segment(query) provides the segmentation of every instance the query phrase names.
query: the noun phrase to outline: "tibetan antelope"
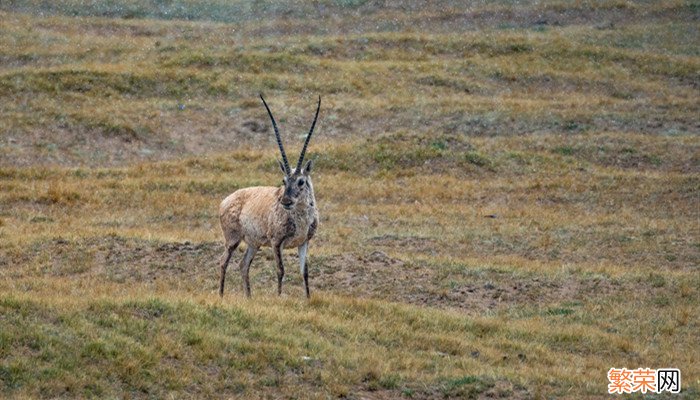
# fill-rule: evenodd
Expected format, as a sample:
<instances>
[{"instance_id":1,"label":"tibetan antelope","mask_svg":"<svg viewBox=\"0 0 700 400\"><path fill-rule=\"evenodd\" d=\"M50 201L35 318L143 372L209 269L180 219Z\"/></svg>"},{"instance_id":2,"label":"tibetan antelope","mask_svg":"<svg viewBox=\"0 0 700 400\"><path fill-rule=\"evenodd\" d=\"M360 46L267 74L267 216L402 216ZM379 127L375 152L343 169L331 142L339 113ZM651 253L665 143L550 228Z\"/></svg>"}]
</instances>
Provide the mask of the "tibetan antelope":
<instances>
[{"instance_id":1,"label":"tibetan antelope","mask_svg":"<svg viewBox=\"0 0 700 400\"><path fill-rule=\"evenodd\" d=\"M311 159L302 167L306 150L312 135L319 113L321 100L319 95L316 113L302 148L296 167L290 170L287 158L276 122L264 98L260 95L271 121L282 158L279 164L284 174L282 187L251 187L238 190L226 197L220 205L219 211L220 221L225 240L225 250L221 264L221 270L219 294L223 297L226 270L231 257L242 240L247 244L247 249L239 266L246 296L251 297L249 277L249 268L254 257L260 247L268 246L272 248L277 267L278 295L281 295L284 272L282 248L298 247L300 267L307 298L310 296L306 260L309 239L313 237L318 225L319 217L310 174L313 164Z\"/></svg>"}]
</instances>

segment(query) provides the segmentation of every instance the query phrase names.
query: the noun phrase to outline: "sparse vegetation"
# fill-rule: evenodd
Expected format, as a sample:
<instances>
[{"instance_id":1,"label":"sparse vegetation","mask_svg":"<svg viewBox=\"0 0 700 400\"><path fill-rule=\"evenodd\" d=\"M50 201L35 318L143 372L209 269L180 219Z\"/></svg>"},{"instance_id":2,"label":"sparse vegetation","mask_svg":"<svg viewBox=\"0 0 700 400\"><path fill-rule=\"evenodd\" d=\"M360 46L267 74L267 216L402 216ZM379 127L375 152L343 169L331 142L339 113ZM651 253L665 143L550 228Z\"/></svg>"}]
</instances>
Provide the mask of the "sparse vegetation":
<instances>
[{"instance_id":1,"label":"sparse vegetation","mask_svg":"<svg viewBox=\"0 0 700 400\"><path fill-rule=\"evenodd\" d=\"M60 2L14 0L0 4L0 398L102 397L395 398L602 398L606 393L605 372L612 367L679 367L683 375L683 399L699 395L700 185L698 6L693 2L483 2L465 7L459 2L399 2L383 8L368 1L266 2ZM224 252L216 215L219 200L239 187L278 183L274 138L256 93L265 92L291 146L308 127L307 116L319 93L325 102L309 157L316 158L315 185L322 221L310 252L311 302L302 301L301 276L290 266L282 299L273 295L276 279L271 252L263 250L252 264L253 302L243 298L238 274L230 274L227 296L219 300L216 259Z\"/></svg>"}]
</instances>

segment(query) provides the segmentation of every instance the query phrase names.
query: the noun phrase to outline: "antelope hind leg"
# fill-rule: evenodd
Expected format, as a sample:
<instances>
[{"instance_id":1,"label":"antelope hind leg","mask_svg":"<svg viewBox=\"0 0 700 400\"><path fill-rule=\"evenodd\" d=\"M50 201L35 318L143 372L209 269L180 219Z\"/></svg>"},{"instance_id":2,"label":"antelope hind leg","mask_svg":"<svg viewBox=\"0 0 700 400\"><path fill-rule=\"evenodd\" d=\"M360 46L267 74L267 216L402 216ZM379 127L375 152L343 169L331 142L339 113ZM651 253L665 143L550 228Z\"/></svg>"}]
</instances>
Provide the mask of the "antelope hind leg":
<instances>
[{"instance_id":1,"label":"antelope hind leg","mask_svg":"<svg viewBox=\"0 0 700 400\"><path fill-rule=\"evenodd\" d=\"M246 296L250 298L251 294L249 276L249 271L251 263L254 257L258 250L258 248L253 247L249 246L246 251L244 256L240 264L240 271L242 276L243 284L244 291Z\"/></svg>"},{"instance_id":2,"label":"antelope hind leg","mask_svg":"<svg viewBox=\"0 0 700 400\"><path fill-rule=\"evenodd\" d=\"M224 291L225 278L227 267L233 254L238 246L240 242L238 242L233 245L227 247L222 257L222 261L220 267L220 274L221 272L220 280L220 284L219 293L222 298Z\"/></svg>"}]
</instances>

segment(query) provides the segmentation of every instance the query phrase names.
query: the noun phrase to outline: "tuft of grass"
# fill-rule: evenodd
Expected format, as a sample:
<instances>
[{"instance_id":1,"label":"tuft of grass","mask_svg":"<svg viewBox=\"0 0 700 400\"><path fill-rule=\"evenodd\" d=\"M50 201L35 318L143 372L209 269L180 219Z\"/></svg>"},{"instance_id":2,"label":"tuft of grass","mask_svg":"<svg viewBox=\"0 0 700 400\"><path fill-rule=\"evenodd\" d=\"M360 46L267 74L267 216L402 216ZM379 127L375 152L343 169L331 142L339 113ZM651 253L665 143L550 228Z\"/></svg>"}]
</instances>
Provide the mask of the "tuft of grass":
<instances>
[{"instance_id":1,"label":"tuft of grass","mask_svg":"<svg viewBox=\"0 0 700 400\"><path fill-rule=\"evenodd\" d=\"M555 152L562 155L569 156L573 155L577 151L571 146L563 146L553 149L554 153Z\"/></svg>"},{"instance_id":2,"label":"tuft of grass","mask_svg":"<svg viewBox=\"0 0 700 400\"><path fill-rule=\"evenodd\" d=\"M464 158L467 163L472 164L479 167L492 167L492 162L487 157L480 153L476 151L471 151L464 154Z\"/></svg>"},{"instance_id":3,"label":"tuft of grass","mask_svg":"<svg viewBox=\"0 0 700 400\"><path fill-rule=\"evenodd\" d=\"M442 394L447 397L466 398L475 398L482 394L495 385L491 379L470 375L460 377L448 380L442 388Z\"/></svg>"},{"instance_id":4,"label":"tuft of grass","mask_svg":"<svg viewBox=\"0 0 700 400\"><path fill-rule=\"evenodd\" d=\"M574 313L574 310L569 308L564 308L560 307L558 308L550 308L546 310L546 314L548 315L557 316L567 316Z\"/></svg>"}]
</instances>

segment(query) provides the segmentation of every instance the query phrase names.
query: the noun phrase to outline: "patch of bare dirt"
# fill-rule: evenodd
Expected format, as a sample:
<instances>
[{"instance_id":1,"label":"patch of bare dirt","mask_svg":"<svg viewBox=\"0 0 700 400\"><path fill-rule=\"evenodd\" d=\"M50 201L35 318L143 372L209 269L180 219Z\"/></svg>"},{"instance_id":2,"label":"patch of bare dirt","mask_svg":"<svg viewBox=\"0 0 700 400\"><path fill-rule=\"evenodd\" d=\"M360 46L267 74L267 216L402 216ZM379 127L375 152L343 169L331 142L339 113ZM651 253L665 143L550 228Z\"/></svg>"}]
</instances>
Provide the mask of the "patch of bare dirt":
<instances>
[{"instance_id":1,"label":"patch of bare dirt","mask_svg":"<svg viewBox=\"0 0 700 400\"><path fill-rule=\"evenodd\" d=\"M444 384L431 387L410 388L410 387L399 390L381 389L374 390L362 389L350 394L347 398L358 400L376 400L401 399L409 398L430 400L445 399L499 399L499 398L521 400L533 398L533 395L525 388L519 385L514 384L505 380L478 379L473 384L457 385Z\"/></svg>"},{"instance_id":2,"label":"patch of bare dirt","mask_svg":"<svg viewBox=\"0 0 700 400\"><path fill-rule=\"evenodd\" d=\"M162 35L164 29L157 26L148 26L144 24L133 24L129 25L122 22L104 20L104 21L88 23L83 23L79 26L81 34L86 34L105 37L116 36L150 37ZM42 22L37 24L37 28L48 32L59 32L65 34L70 34L76 32L76 25L57 23L53 22Z\"/></svg>"},{"instance_id":3,"label":"patch of bare dirt","mask_svg":"<svg viewBox=\"0 0 700 400\"><path fill-rule=\"evenodd\" d=\"M489 271L472 275L469 270L448 274L438 268L405 261L376 250L361 254L346 253L328 256L309 256L310 289L348 296L375 298L424 306L459 310L468 314L480 314L525 305L552 306L555 311L564 303L580 303L591 297L610 296L620 291L643 290L652 293L670 288L651 283L629 282L617 282L604 277L573 276L566 279L558 279L542 276L519 277L507 272ZM71 241L60 239L39 243L23 251L15 249L0 249L0 268L6 277L25 277L32 274L63 276L99 276L110 281L124 284L161 285L189 291L215 291L218 287L220 262L223 252L223 244L216 242L193 243L189 242L160 242L110 236L79 241ZM253 262L251 276L253 292L270 292L276 285L276 271L271 251L263 248ZM302 289L297 254L288 251L284 253L286 270L284 293L288 294ZM240 278L237 268L243 253L239 248L228 266L226 293L240 293Z\"/></svg>"},{"instance_id":4,"label":"patch of bare dirt","mask_svg":"<svg viewBox=\"0 0 700 400\"><path fill-rule=\"evenodd\" d=\"M183 123L156 134L107 134L98 129L49 127L19 134L0 137L0 165L21 167L54 165L75 166L118 166L138 162L152 162L198 155L202 155L244 147L255 148L271 145L274 136L270 134L271 128L260 120L247 119L235 126L204 126L191 123Z\"/></svg>"},{"instance_id":5,"label":"patch of bare dirt","mask_svg":"<svg viewBox=\"0 0 700 400\"><path fill-rule=\"evenodd\" d=\"M509 274L496 274L486 277L475 278L469 283L446 284L435 269L423 267L390 257L379 250L366 255L344 254L316 260L322 264L312 278L313 285L325 291L338 292L364 297L373 297L431 307L459 309L468 313L481 313L488 310L504 309L516 304L552 304L582 301L591 295L602 296L609 295L621 288L615 283L601 278L579 279L556 281L540 277L516 278Z\"/></svg>"},{"instance_id":6,"label":"patch of bare dirt","mask_svg":"<svg viewBox=\"0 0 700 400\"><path fill-rule=\"evenodd\" d=\"M24 250L12 249L0 249L0 266L9 277L25 277L33 274L57 276L80 276L85 275L98 276L112 282L146 284L160 282L180 288L194 290L213 289L218 282L218 266L223 247L220 243L214 242L197 243L184 242L165 243L112 236L75 241L58 238L35 244Z\"/></svg>"}]
</instances>

